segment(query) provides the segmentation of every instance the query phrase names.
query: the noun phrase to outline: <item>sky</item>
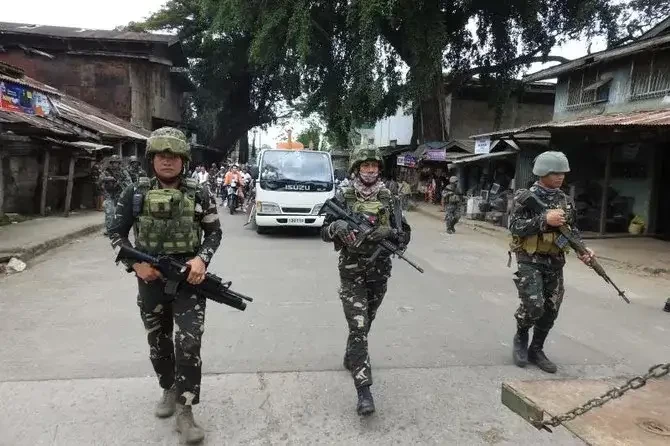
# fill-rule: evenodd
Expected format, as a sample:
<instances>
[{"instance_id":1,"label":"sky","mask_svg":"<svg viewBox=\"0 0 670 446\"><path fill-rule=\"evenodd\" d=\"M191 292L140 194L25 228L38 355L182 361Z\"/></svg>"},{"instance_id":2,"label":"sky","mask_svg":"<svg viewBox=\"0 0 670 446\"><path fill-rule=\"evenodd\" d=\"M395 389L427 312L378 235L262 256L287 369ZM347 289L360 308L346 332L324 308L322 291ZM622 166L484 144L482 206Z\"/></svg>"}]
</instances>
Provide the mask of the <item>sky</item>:
<instances>
[{"instance_id":1,"label":"sky","mask_svg":"<svg viewBox=\"0 0 670 446\"><path fill-rule=\"evenodd\" d=\"M32 24L87 28L92 29L112 29L120 25L124 25L131 21L140 21L159 9L164 4L166 0L115 0L102 2L87 0L31 0L28 7L4 7L0 17L0 21ZM308 123L301 120L291 119L283 125L274 126L265 131L261 131L256 134L257 145L268 144L274 147L276 142L284 139L286 127L293 129L294 138ZM572 59L586 55L587 42L571 42L554 50L552 54ZM604 42L593 43L592 52L604 49ZM527 72L534 72L545 66L553 65L533 64ZM254 135L250 131L250 143Z\"/></svg>"}]
</instances>

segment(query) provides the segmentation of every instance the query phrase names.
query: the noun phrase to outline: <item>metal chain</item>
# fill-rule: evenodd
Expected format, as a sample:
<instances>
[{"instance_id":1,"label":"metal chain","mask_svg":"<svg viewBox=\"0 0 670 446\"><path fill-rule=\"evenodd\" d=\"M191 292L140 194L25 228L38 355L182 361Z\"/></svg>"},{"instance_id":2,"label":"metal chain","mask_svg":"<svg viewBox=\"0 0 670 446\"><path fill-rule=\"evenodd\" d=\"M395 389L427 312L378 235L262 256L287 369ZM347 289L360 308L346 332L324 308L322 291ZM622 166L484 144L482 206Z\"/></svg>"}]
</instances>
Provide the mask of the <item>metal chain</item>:
<instances>
[{"instance_id":1,"label":"metal chain","mask_svg":"<svg viewBox=\"0 0 670 446\"><path fill-rule=\"evenodd\" d=\"M637 376L629 380L622 386L613 388L599 397L594 398L579 406L563 414L550 418L549 420L538 423L538 428L549 430L548 427L556 427L566 422L571 421L594 408L599 407L612 400L620 397L630 390L638 389L646 385L647 381L652 378L660 378L670 373L670 363L656 365L650 368L648 372L642 376Z\"/></svg>"}]
</instances>

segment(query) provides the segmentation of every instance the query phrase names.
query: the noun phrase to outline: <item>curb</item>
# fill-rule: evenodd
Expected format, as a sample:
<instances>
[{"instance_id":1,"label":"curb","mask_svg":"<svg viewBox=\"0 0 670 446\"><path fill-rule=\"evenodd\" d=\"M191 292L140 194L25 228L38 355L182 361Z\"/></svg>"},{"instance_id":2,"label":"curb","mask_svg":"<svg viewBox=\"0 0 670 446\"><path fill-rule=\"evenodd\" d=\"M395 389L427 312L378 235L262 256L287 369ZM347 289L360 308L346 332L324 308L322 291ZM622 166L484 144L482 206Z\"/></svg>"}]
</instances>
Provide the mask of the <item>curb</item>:
<instances>
[{"instance_id":1,"label":"curb","mask_svg":"<svg viewBox=\"0 0 670 446\"><path fill-rule=\"evenodd\" d=\"M15 257L24 262L28 262L36 257L44 254L49 251L67 244L80 237L92 234L104 228L104 223L90 225L68 234L48 240L39 244L25 248L12 248L2 252L8 254L12 253L10 257Z\"/></svg>"}]
</instances>

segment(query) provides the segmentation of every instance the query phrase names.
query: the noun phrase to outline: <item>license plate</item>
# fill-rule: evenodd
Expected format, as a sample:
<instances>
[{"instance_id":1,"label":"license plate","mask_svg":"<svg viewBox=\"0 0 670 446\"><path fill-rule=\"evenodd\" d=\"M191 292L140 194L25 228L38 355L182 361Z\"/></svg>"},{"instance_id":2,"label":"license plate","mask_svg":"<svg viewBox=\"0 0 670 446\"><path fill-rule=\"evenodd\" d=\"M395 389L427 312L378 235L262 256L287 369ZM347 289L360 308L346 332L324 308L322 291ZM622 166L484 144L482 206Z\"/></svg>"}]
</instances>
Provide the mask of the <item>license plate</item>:
<instances>
[{"instance_id":1,"label":"license plate","mask_svg":"<svg viewBox=\"0 0 670 446\"><path fill-rule=\"evenodd\" d=\"M305 219L303 218L288 218L288 223L291 224L303 224L305 223Z\"/></svg>"}]
</instances>

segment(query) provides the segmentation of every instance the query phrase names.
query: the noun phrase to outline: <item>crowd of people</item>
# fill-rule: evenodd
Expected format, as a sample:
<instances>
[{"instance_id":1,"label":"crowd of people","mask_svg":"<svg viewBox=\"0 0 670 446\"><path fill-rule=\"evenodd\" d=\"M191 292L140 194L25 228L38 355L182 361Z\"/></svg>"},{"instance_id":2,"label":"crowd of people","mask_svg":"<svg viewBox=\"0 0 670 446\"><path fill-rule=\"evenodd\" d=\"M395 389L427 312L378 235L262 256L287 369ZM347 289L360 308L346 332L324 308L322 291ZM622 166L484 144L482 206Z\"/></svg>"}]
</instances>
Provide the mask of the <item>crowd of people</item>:
<instances>
[{"instance_id":1,"label":"crowd of people","mask_svg":"<svg viewBox=\"0 0 670 446\"><path fill-rule=\"evenodd\" d=\"M245 165L241 167L236 163L232 165L212 163L209 169L202 164L195 167L189 172L190 177L202 185L208 187L209 191L222 200L224 207L229 205L226 198L231 186L235 184L234 192L238 198L237 202L239 206L244 206L253 189L254 181L251 175L249 167Z\"/></svg>"}]
</instances>

